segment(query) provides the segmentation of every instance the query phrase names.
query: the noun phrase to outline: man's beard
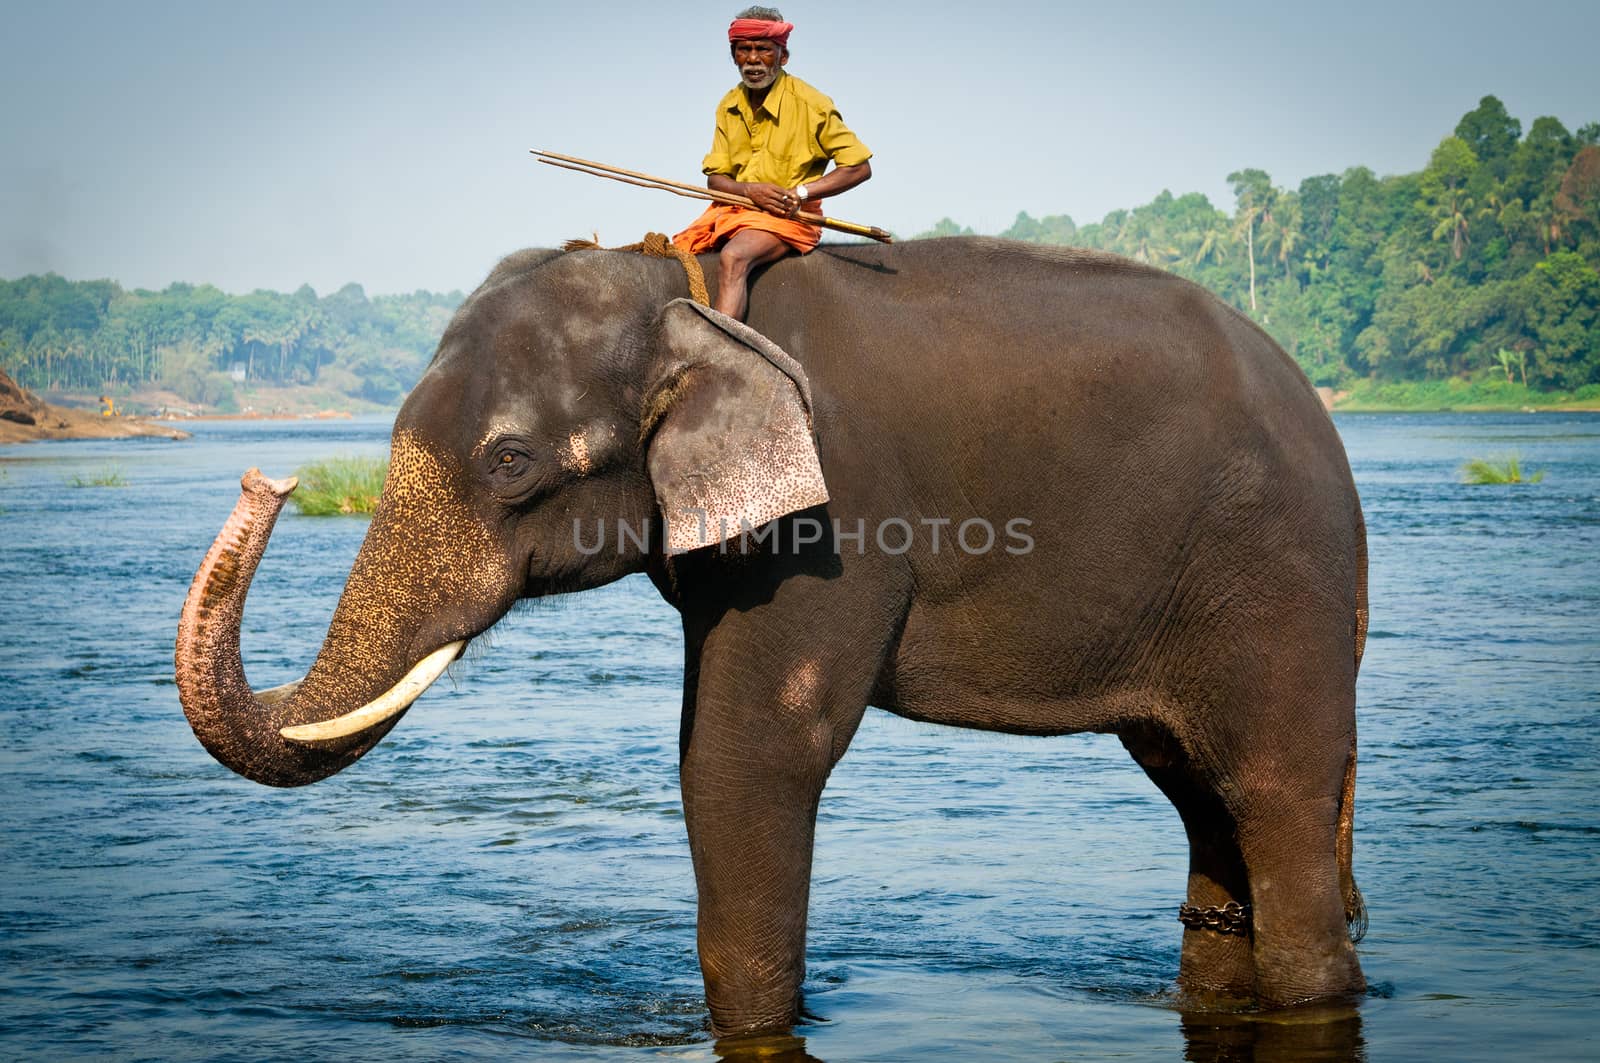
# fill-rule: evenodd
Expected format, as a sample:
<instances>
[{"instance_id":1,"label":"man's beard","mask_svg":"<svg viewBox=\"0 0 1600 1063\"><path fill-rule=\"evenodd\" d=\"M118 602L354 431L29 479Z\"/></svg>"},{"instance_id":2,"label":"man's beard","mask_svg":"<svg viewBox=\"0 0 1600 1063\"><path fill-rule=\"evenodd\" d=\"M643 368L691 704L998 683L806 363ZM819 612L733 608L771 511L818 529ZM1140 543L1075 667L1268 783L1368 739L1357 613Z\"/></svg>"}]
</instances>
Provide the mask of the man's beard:
<instances>
[{"instance_id":1,"label":"man's beard","mask_svg":"<svg viewBox=\"0 0 1600 1063\"><path fill-rule=\"evenodd\" d=\"M779 72L780 67L776 64L770 67L757 63L752 63L741 67L741 76L744 86L755 91L770 87Z\"/></svg>"}]
</instances>

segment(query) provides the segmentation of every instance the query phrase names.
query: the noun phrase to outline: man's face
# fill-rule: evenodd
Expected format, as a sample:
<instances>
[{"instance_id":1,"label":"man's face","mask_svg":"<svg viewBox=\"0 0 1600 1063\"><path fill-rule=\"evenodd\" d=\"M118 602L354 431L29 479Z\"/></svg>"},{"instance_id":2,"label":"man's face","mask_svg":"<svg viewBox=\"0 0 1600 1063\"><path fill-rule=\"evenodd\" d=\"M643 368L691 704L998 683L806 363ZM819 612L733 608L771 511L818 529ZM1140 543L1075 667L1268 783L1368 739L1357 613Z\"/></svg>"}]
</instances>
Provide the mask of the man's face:
<instances>
[{"instance_id":1,"label":"man's face","mask_svg":"<svg viewBox=\"0 0 1600 1063\"><path fill-rule=\"evenodd\" d=\"M732 53L735 64L739 68L742 81L746 88L759 91L770 87L787 58L787 51L772 40L745 40L733 42Z\"/></svg>"}]
</instances>

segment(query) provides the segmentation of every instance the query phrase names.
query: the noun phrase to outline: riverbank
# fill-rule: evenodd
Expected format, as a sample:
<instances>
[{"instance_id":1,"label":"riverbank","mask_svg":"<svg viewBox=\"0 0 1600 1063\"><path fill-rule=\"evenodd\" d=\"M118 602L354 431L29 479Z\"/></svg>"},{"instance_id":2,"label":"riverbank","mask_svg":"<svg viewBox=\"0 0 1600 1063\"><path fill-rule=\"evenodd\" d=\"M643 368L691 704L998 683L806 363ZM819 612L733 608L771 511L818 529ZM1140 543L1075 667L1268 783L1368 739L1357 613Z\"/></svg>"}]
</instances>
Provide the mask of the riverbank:
<instances>
[{"instance_id":1,"label":"riverbank","mask_svg":"<svg viewBox=\"0 0 1600 1063\"><path fill-rule=\"evenodd\" d=\"M89 392L51 392L47 401L0 373L0 444L47 439L85 439L138 437L189 438L190 433L174 425L203 421L312 420L347 419L368 413L393 412L390 408L324 388L301 385L282 387L240 387L231 401L219 404L194 403L171 391L149 388L136 391L110 389L111 414L105 414L107 400Z\"/></svg>"},{"instance_id":2,"label":"riverbank","mask_svg":"<svg viewBox=\"0 0 1600 1063\"><path fill-rule=\"evenodd\" d=\"M15 384L9 376L0 370L0 445L52 439L102 439L152 437L180 440L189 438L189 433L166 424L156 424L143 418L103 415L95 411L51 404L40 399L30 391Z\"/></svg>"},{"instance_id":3,"label":"riverbank","mask_svg":"<svg viewBox=\"0 0 1600 1063\"><path fill-rule=\"evenodd\" d=\"M173 391L151 387L105 391L115 403L118 412L137 416L179 421L193 419L295 419L309 417L349 417L392 410L396 407L368 401L331 388L305 384L280 386L253 383L239 385L221 402L195 402ZM98 394L89 392L57 392L48 394L51 400L65 407L92 408L100 402Z\"/></svg>"},{"instance_id":4,"label":"riverbank","mask_svg":"<svg viewBox=\"0 0 1600 1063\"><path fill-rule=\"evenodd\" d=\"M1501 379L1483 378L1471 380L1453 378L1440 381L1401 382L1358 381L1349 388L1332 395L1332 409L1337 412L1600 412L1600 386L1591 385L1572 391L1544 392Z\"/></svg>"},{"instance_id":5,"label":"riverbank","mask_svg":"<svg viewBox=\"0 0 1600 1063\"><path fill-rule=\"evenodd\" d=\"M307 413L274 412L268 413L253 411L236 413L205 412L178 414L169 412L159 415L153 419L164 421L250 421L273 420L321 420L352 419L354 414L345 410L325 410Z\"/></svg>"}]
</instances>

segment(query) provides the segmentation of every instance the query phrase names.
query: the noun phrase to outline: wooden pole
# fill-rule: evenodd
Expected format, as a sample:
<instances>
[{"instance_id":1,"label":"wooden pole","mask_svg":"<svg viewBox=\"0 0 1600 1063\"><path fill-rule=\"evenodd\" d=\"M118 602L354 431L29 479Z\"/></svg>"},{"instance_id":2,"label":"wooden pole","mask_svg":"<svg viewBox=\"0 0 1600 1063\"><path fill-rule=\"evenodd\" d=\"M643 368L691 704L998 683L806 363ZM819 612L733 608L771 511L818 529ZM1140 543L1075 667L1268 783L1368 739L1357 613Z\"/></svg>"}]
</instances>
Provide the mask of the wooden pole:
<instances>
[{"instance_id":1,"label":"wooden pole","mask_svg":"<svg viewBox=\"0 0 1600 1063\"><path fill-rule=\"evenodd\" d=\"M554 166L642 187L655 188L690 198L702 199L760 210L753 201L746 197L670 180L643 173L562 154L531 149L538 161ZM794 217L806 223L887 243L893 243L892 234L880 228L807 213L797 213Z\"/></svg>"},{"instance_id":2,"label":"wooden pole","mask_svg":"<svg viewBox=\"0 0 1600 1063\"><path fill-rule=\"evenodd\" d=\"M720 193L707 188L689 189L656 184L589 169L542 157L537 160L545 164L581 173L618 181L636 186L666 191L683 197L748 206L754 205L748 198L729 193Z\"/></svg>"},{"instance_id":3,"label":"wooden pole","mask_svg":"<svg viewBox=\"0 0 1600 1063\"><path fill-rule=\"evenodd\" d=\"M656 185L703 193L709 190L703 186L689 184L671 180L594 161L552 152L531 149L531 153L537 156L554 159L589 169L644 180Z\"/></svg>"}]
</instances>

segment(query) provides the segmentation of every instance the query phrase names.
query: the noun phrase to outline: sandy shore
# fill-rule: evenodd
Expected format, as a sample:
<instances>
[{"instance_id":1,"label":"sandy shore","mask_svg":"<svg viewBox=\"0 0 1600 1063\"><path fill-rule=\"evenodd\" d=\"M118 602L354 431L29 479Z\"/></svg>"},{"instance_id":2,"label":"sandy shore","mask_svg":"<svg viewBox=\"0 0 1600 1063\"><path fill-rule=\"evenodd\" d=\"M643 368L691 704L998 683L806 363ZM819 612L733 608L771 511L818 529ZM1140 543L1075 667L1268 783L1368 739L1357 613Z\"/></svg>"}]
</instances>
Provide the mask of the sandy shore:
<instances>
[{"instance_id":1,"label":"sandy shore","mask_svg":"<svg viewBox=\"0 0 1600 1063\"><path fill-rule=\"evenodd\" d=\"M142 437L157 437L178 440L190 438L190 434L165 423L154 423L141 418L103 417L91 412L47 406L45 416L37 418L34 425L26 425L0 419L0 444L52 439L100 439Z\"/></svg>"},{"instance_id":2,"label":"sandy shore","mask_svg":"<svg viewBox=\"0 0 1600 1063\"><path fill-rule=\"evenodd\" d=\"M252 412L241 413L202 413L181 417L170 415L161 416L153 419L164 422L185 421L244 421L267 420L314 420L349 419L353 417L353 413L346 411L323 411L312 413L281 412L273 413Z\"/></svg>"},{"instance_id":3,"label":"sandy shore","mask_svg":"<svg viewBox=\"0 0 1600 1063\"><path fill-rule=\"evenodd\" d=\"M102 439L140 437L154 437L178 440L189 438L190 434L167 424L160 424L141 418L102 415L98 412L50 405L37 398L33 393L15 384L4 372L0 370L0 444L4 444L53 439Z\"/></svg>"}]
</instances>

